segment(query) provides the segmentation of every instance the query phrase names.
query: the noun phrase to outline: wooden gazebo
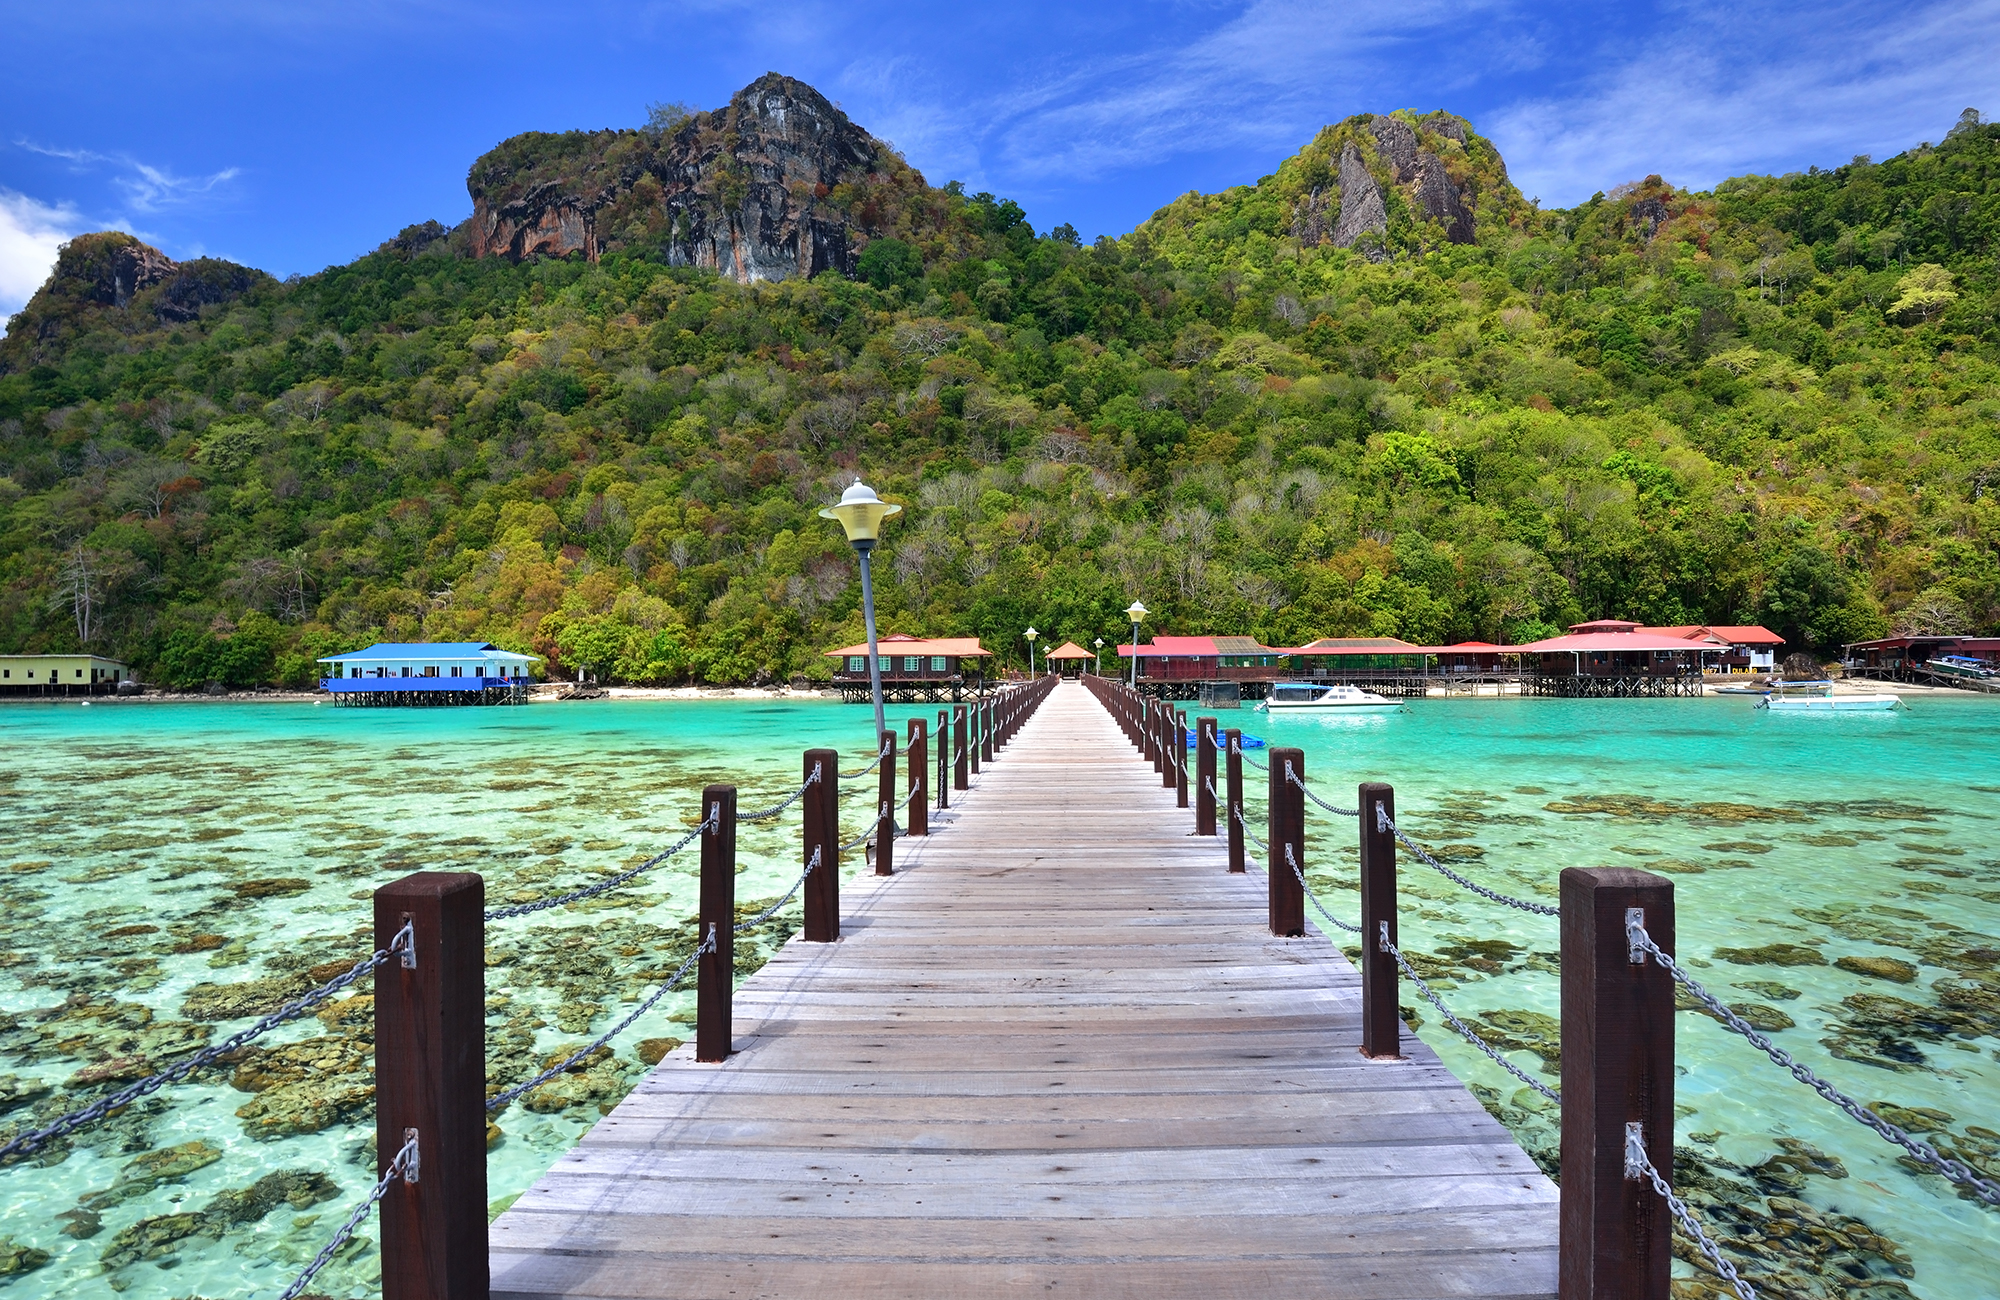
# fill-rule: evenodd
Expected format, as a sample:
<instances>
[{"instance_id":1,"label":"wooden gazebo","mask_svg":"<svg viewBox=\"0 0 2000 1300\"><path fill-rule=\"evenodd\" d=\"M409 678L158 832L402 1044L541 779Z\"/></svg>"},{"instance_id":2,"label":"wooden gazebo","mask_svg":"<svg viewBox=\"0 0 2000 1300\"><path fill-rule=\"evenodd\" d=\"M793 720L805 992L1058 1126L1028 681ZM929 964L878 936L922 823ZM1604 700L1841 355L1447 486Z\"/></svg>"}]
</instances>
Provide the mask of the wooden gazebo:
<instances>
[{"instance_id":1,"label":"wooden gazebo","mask_svg":"<svg viewBox=\"0 0 2000 1300\"><path fill-rule=\"evenodd\" d=\"M1083 673L1082 663L1092 660L1092 653L1082 648L1072 641L1066 641L1063 645L1046 653L1045 661L1063 677L1080 677Z\"/></svg>"}]
</instances>

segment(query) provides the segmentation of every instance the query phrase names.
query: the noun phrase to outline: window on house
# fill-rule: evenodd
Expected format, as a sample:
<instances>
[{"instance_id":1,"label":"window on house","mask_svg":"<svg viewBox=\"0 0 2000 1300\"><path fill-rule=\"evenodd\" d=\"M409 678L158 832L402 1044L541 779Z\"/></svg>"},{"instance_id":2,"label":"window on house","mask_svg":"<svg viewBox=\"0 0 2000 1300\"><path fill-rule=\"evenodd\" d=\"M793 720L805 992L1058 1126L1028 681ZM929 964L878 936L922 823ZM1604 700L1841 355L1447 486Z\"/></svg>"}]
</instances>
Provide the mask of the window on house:
<instances>
[{"instance_id":1,"label":"window on house","mask_svg":"<svg viewBox=\"0 0 2000 1300\"><path fill-rule=\"evenodd\" d=\"M463 673L460 665L452 665L450 671L450 676L455 677L460 677Z\"/></svg>"},{"instance_id":2,"label":"window on house","mask_svg":"<svg viewBox=\"0 0 2000 1300\"><path fill-rule=\"evenodd\" d=\"M932 656L930 660L930 667L932 671L944 671L947 666L945 656Z\"/></svg>"},{"instance_id":3,"label":"window on house","mask_svg":"<svg viewBox=\"0 0 2000 1300\"><path fill-rule=\"evenodd\" d=\"M849 672L862 672L867 670L867 660L865 656L849 656L847 662Z\"/></svg>"},{"instance_id":4,"label":"window on house","mask_svg":"<svg viewBox=\"0 0 2000 1300\"><path fill-rule=\"evenodd\" d=\"M73 670L73 677L79 679L83 677L83 671L81 668Z\"/></svg>"},{"instance_id":5,"label":"window on house","mask_svg":"<svg viewBox=\"0 0 2000 1300\"><path fill-rule=\"evenodd\" d=\"M903 660L903 669L907 672L915 672L920 670L922 661L921 656L905 656Z\"/></svg>"},{"instance_id":6,"label":"window on house","mask_svg":"<svg viewBox=\"0 0 2000 1300\"><path fill-rule=\"evenodd\" d=\"M406 678L412 676L412 668L409 666L403 666L401 669L401 676Z\"/></svg>"}]
</instances>

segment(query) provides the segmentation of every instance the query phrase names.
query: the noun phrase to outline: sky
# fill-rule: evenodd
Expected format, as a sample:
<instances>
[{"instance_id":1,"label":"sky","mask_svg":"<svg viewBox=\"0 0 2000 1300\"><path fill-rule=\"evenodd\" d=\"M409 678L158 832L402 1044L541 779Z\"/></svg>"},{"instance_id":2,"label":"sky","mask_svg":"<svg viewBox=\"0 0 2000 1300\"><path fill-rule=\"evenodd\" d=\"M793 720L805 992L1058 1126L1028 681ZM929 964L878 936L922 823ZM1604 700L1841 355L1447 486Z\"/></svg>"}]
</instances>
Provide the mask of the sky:
<instances>
[{"instance_id":1,"label":"sky","mask_svg":"<svg viewBox=\"0 0 2000 1300\"><path fill-rule=\"evenodd\" d=\"M1650 173L1698 190L1734 175L1829 166L1939 140L1967 106L2000 116L2000 0L1850 4L1752 0L1578 4L1484 0L1169 0L1163 3L906 4L875 0L806 3L381 0L203 3L0 0L0 316L17 310L45 277L63 240L87 230L125 228L177 259L217 255L284 276L351 261L415 221L464 219L468 164L518 131L640 125L653 101L714 108L766 70L809 81L938 184L954 179L1020 202L1039 231L1067 221L1087 239L1128 231L1177 194L1257 181L1325 125L1357 112L1448 108L1497 143L1524 195L1561 207Z\"/></svg>"}]
</instances>

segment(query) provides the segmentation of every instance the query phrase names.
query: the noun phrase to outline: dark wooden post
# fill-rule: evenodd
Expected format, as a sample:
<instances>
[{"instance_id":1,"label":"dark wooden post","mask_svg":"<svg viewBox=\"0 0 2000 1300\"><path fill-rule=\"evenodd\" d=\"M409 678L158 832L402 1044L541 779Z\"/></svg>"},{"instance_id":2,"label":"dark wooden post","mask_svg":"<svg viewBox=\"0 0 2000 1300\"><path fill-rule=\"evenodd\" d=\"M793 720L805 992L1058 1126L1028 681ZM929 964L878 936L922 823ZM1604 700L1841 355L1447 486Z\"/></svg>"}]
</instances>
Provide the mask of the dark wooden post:
<instances>
[{"instance_id":1,"label":"dark wooden post","mask_svg":"<svg viewBox=\"0 0 2000 1300\"><path fill-rule=\"evenodd\" d=\"M968 709L968 740L967 749L971 773L976 775L981 771L981 752L980 733L983 717L983 704L976 700Z\"/></svg>"},{"instance_id":2,"label":"dark wooden post","mask_svg":"<svg viewBox=\"0 0 2000 1300\"><path fill-rule=\"evenodd\" d=\"M1674 1112L1674 983L1669 973L1627 939L1627 914L1636 909L1649 936L1670 956L1676 950L1673 890L1670 880L1641 870L1618 868L1568 868L1560 876L1562 1076L1559 1295L1562 1300L1668 1300L1671 1223L1667 1206L1643 1175L1625 1168L1627 1129L1638 1124L1648 1157L1662 1176L1671 1180Z\"/></svg>"},{"instance_id":3,"label":"dark wooden post","mask_svg":"<svg viewBox=\"0 0 2000 1300\"><path fill-rule=\"evenodd\" d=\"M1268 881L1268 920L1272 935L1295 938L1305 933L1304 898L1300 877L1305 867L1305 816L1303 790L1286 777L1287 767L1303 781L1305 773L1303 750L1292 748L1267 749L1268 769L1267 804Z\"/></svg>"},{"instance_id":4,"label":"dark wooden post","mask_svg":"<svg viewBox=\"0 0 2000 1300\"><path fill-rule=\"evenodd\" d=\"M1363 1056L1392 1060L1400 1057L1399 969L1393 955L1381 949L1384 927L1391 943L1399 943L1397 923L1395 845L1392 833L1378 821L1378 815L1394 820L1393 787L1382 783L1362 783L1358 793L1362 936L1363 1018Z\"/></svg>"},{"instance_id":5,"label":"dark wooden post","mask_svg":"<svg viewBox=\"0 0 2000 1300\"><path fill-rule=\"evenodd\" d=\"M381 1203L382 1292L386 1300L486 1300L488 1292L484 1003L483 880L475 873L418 872L379 888L374 895L375 943L388 949L407 921L413 928L414 947L378 968L374 981L377 1176L385 1172L414 1129L418 1138L419 1178L390 1187Z\"/></svg>"},{"instance_id":6,"label":"dark wooden post","mask_svg":"<svg viewBox=\"0 0 2000 1300\"><path fill-rule=\"evenodd\" d=\"M733 938L735 919L736 815L736 786L712 784L703 790L702 807L714 822L701 836L699 934L704 943L712 939L713 948L698 960L696 1055L699 1062L723 1062L732 1051Z\"/></svg>"},{"instance_id":7,"label":"dark wooden post","mask_svg":"<svg viewBox=\"0 0 2000 1300\"><path fill-rule=\"evenodd\" d=\"M1177 807L1189 808L1189 784L1186 759L1188 746L1187 718L1184 711L1177 711L1172 736L1175 759Z\"/></svg>"},{"instance_id":8,"label":"dark wooden post","mask_svg":"<svg viewBox=\"0 0 2000 1300\"><path fill-rule=\"evenodd\" d=\"M913 718L908 721L909 784L912 794L908 806L908 835L916 837L928 836L929 790L929 776L927 722L923 719Z\"/></svg>"},{"instance_id":9,"label":"dark wooden post","mask_svg":"<svg viewBox=\"0 0 2000 1300\"><path fill-rule=\"evenodd\" d=\"M1175 728L1175 710L1171 702L1161 701L1156 726L1157 748L1160 758L1160 769L1162 777L1162 788L1172 789L1176 782L1176 756L1172 752L1172 745L1177 735Z\"/></svg>"},{"instance_id":10,"label":"dark wooden post","mask_svg":"<svg viewBox=\"0 0 2000 1300\"><path fill-rule=\"evenodd\" d=\"M1196 719L1197 735L1197 762L1195 774L1195 794L1196 835L1211 836L1216 835L1216 796L1212 793L1217 774L1216 765L1216 737L1217 719L1209 716L1201 716Z\"/></svg>"},{"instance_id":11,"label":"dark wooden post","mask_svg":"<svg viewBox=\"0 0 2000 1300\"><path fill-rule=\"evenodd\" d=\"M948 710L939 710L937 725L937 768L936 779L938 808L948 810L950 792L952 785L949 772L951 744L951 736Z\"/></svg>"},{"instance_id":12,"label":"dark wooden post","mask_svg":"<svg viewBox=\"0 0 2000 1300\"><path fill-rule=\"evenodd\" d=\"M881 748L886 751L878 770L878 787L877 822L875 832L874 875L884 876L893 874L895 815L897 776L896 766L898 737L892 729L881 734Z\"/></svg>"},{"instance_id":13,"label":"dark wooden post","mask_svg":"<svg viewBox=\"0 0 2000 1300\"><path fill-rule=\"evenodd\" d=\"M811 864L816 851L820 860L804 883L802 939L809 942L834 942L840 937L838 787L838 752L832 749L809 749L804 753L804 776L810 780L817 769L819 778L803 797L803 863Z\"/></svg>"},{"instance_id":14,"label":"dark wooden post","mask_svg":"<svg viewBox=\"0 0 2000 1300\"><path fill-rule=\"evenodd\" d=\"M995 730L997 711L997 699L989 699L984 707L984 716L981 728L980 758L982 762L990 764L995 758Z\"/></svg>"},{"instance_id":15,"label":"dark wooden post","mask_svg":"<svg viewBox=\"0 0 2000 1300\"><path fill-rule=\"evenodd\" d=\"M1228 870L1234 874L1246 871L1244 827L1240 814L1243 807L1242 776L1242 760L1240 752L1241 730L1231 729L1223 733L1226 781L1225 792L1225 805L1222 814L1226 822L1225 832L1228 846Z\"/></svg>"}]
</instances>

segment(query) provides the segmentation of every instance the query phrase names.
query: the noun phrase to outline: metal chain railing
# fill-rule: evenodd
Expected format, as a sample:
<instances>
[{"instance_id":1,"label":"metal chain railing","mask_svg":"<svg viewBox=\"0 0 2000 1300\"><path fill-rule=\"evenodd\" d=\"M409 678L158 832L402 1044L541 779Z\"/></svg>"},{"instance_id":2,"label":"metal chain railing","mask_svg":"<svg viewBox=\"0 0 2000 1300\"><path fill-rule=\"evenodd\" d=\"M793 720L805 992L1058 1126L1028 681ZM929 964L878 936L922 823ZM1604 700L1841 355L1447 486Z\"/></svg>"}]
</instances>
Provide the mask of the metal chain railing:
<instances>
[{"instance_id":1,"label":"metal chain railing","mask_svg":"<svg viewBox=\"0 0 2000 1300\"><path fill-rule=\"evenodd\" d=\"M1405 847L1425 863L1465 889L1495 902L1538 915L1560 916L1560 908L1518 899L1489 889L1474 882L1447 867L1407 837L1387 815L1381 804L1377 803L1375 810L1378 830L1387 830Z\"/></svg>"},{"instance_id":2,"label":"metal chain railing","mask_svg":"<svg viewBox=\"0 0 2000 1300\"><path fill-rule=\"evenodd\" d=\"M1299 788L1306 797L1323 809L1336 815L1350 817L1359 817L1360 809L1356 808L1352 809L1342 808L1327 802L1315 794L1310 788L1296 773L1289 759L1285 766L1285 776L1291 783Z\"/></svg>"},{"instance_id":3,"label":"metal chain railing","mask_svg":"<svg viewBox=\"0 0 2000 1300\"><path fill-rule=\"evenodd\" d=\"M844 779L852 779L864 776L876 770L890 752L890 747L886 742L876 755L873 761L861 769L853 772L838 772L839 776Z\"/></svg>"},{"instance_id":4,"label":"metal chain railing","mask_svg":"<svg viewBox=\"0 0 2000 1300\"><path fill-rule=\"evenodd\" d=\"M1687 974L1672 957L1663 951L1645 929L1641 909L1627 909L1626 932L1635 959L1643 951L1662 966L1721 1023L1744 1038L1792 1076L1839 1109L1933 1171L1962 1186L1988 1205L2000 1206L2000 1184L1985 1178L1962 1162L1947 1157L1898 1126L1869 1110L1781 1050Z\"/></svg>"},{"instance_id":5,"label":"metal chain railing","mask_svg":"<svg viewBox=\"0 0 2000 1300\"><path fill-rule=\"evenodd\" d=\"M1307 884L1302 869L1297 861L1291 843L1285 843L1284 850L1287 864L1291 867L1304 895L1324 919L1340 929L1349 933L1359 934L1363 931L1359 925L1351 924L1332 915L1317 898Z\"/></svg>"},{"instance_id":6,"label":"metal chain railing","mask_svg":"<svg viewBox=\"0 0 2000 1300\"><path fill-rule=\"evenodd\" d=\"M821 765L816 763L812 772L800 787L778 804L768 809L751 813L738 812L737 819L738 823L763 821L774 818L800 799L821 779L822 771Z\"/></svg>"},{"instance_id":7,"label":"metal chain railing","mask_svg":"<svg viewBox=\"0 0 2000 1300\"><path fill-rule=\"evenodd\" d=\"M613 889L668 860L712 827L718 825L718 809L712 808L702 821L668 849L635 867L599 882L573 891L532 902L487 910L483 920L490 922L514 918L588 899Z\"/></svg>"},{"instance_id":8,"label":"metal chain railing","mask_svg":"<svg viewBox=\"0 0 2000 1300\"><path fill-rule=\"evenodd\" d=\"M789 902L799 891L822 859L823 846L815 846L811 857L806 864L801 875L784 895L752 919L734 925L733 932L740 933L759 926Z\"/></svg>"},{"instance_id":9,"label":"metal chain railing","mask_svg":"<svg viewBox=\"0 0 2000 1300\"><path fill-rule=\"evenodd\" d=\"M1237 806L1231 809L1233 815L1242 828L1245 838L1260 849L1268 854L1268 844L1257 836L1250 828L1248 821L1244 818L1241 807Z\"/></svg>"},{"instance_id":10,"label":"metal chain railing","mask_svg":"<svg viewBox=\"0 0 2000 1300\"><path fill-rule=\"evenodd\" d=\"M1268 764L1256 760L1248 755L1243 749L1240 742L1232 742L1231 748L1236 756L1242 759L1257 770L1268 771Z\"/></svg>"},{"instance_id":11,"label":"metal chain railing","mask_svg":"<svg viewBox=\"0 0 2000 1300\"><path fill-rule=\"evenodd\" d=\"M176 1083L280 1025L304 1015L399 954L412 965L415 957L413 924L406 922L386 947L355 963L354 967L289 1002L220 1043L201 1050L162 1071L132 1083L90 1105L71 1112L41 1128L15 1137L0 1147L0 1159L33 1151L47 1142L97 1122L109 1114L172 1083Z\"/></svg>"},{"instance_id":12,"label":"metal chain railing","mask_svg":"<svg viewBox=\"0 0 2000 1300\"><path fill-rule=\"evenodd\" d=\"M838 851L843 853L865 844L872 836L876 835L882 823L888 819L888 806L884 803L878 803L878 816L861 834L854 839L840 845Z\"/></svg>"},{"instance_id":13,"label":"metal chain railing","mask_svg":"<svg viewBox=\"0 0 2000 1300\"><path fill-rule=\"evenodd\" d=\"M414 1184L419 1181L419 1159L417 1129L407 1129L405 1143L368 1195L350 1214L339 1230L280 1296L278 1300L296 1300L319 1272L329 1263L350 1240L362 1221L386 1194L390 1186L399 1180Z\"/></svg>"},{"instance_id":14,"label":"metal chain railing","mask_svg":"<svg viewBox=\"0 0 2000 1300\"><path fill-rule=\"evenodd\" d=\"M1728 1282L1740 1300L1757 1300L1757 1293L1738 1273L1734 1266L1721 1252L1683 1201L1675 1195L1670 1186L1652 1163L1646 1151L1642 1124L1627 1124L1625 1152L1626 1176L1632 1178L1642 1176L1649 1180L1655 1191L1664 1198L1671 1213L1681 1228L1699 1247L1719 1274Z\"/></svg>"},{"instance_id":15,"label":"metal chain railing","mask_svg":"<svg viewBox=\"0 0 2000 1300\"><path fill-rule=\"evenodd\" d=\"M613 1028L586 1046L571 1054L561 1062L524 1082L494 1095L487 1103L487 1110L492 1111L501 1109L519 1097L562 1073L621 1034L677 986L686 973L702 955L715 951L717 946L715 927L711 924L708 934L698 946L681 964L669 979Z\"/></svg>"},{"instance_id":16,"label":"metal chain railing","mask_svg":"<svg viewBox=\"0 0 2000 1300\"><path fill-rule=\"evenodd\" d=\"M1454 1029L1470 1043L1518 1079L1551 1101L1561 1105L1560 1093L1527 1074L1482 1039L1453 1013L1415 970L1405 956L1389 938L1387 920L1379 923L1379 950L1393 957L1402 971Z\"/></svg>"}]
</instances>

